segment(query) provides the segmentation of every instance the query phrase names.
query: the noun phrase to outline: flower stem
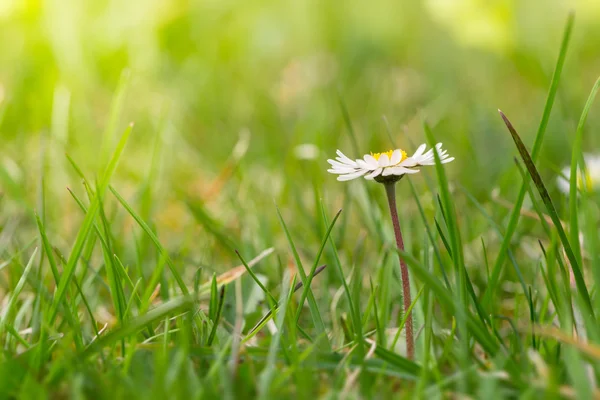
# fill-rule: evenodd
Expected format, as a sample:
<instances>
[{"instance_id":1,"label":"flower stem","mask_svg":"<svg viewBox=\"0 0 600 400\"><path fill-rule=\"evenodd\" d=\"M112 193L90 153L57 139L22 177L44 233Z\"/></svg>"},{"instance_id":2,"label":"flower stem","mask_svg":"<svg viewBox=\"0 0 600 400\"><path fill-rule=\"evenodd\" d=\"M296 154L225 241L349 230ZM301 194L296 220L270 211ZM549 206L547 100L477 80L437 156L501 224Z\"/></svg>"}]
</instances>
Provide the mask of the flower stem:
<instances>
[{"instance_id":1,"label":"flower stem","mask_svg":"<svg viewBox=\"0 0 600 400\"><path fill-rule=\"evenodd\" d=\"M388 202L395 235L397 247L400 251L404 251L404 245L398 216L396 203L395 182L386 182L384 184L386 191ZM400 254L399 255L403 294L403 312L407 312L409 310L411 303L411 298L409 274L407 266ZM407 355L410 360L414 359L414 348L413 325L412 316L410 313L406 320L405 328Z\"/></svg>"}]
</instances>

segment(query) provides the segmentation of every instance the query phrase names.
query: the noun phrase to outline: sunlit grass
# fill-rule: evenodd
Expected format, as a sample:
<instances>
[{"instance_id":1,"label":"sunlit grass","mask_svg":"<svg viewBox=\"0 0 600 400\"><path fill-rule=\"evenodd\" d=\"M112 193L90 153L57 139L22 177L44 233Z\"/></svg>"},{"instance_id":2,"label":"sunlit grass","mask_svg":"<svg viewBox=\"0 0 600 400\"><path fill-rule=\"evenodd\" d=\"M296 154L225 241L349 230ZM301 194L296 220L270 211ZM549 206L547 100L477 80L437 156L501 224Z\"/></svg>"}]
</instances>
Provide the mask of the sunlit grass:
<instances>
[{"instance_id":1,"label":"sunlit grass","mask_svg":"<svg viewBox=\"0 0 600 400\"><path fill-rule=\"evenodd\" d=\"M0 10L0 53L0 345L0 398L134 398L353 398L540 397L594 398L600 374L600 283L599 188L577 182L585 172L583 153L598 153L598 51L600 43L593 5L581 0L577 23L558 2L498 3L491 8L480 2L408 4L379 0L372 2L295 3L163 2L5 2ZM341 185L327 172L329 156L339 147L352 159L380 148L414 149L417 143L440 141L456 161L422 170L418 180L403 179L395 187L405 249L397 250L383 191L361 179ZM412 304L404 311L398 254L406 262L411 275ZM408 359L404 333L408 312L413 313L415 358ZM569 194L557 190L558 176L563 166L570 165Z\"/></svg>"}]
</instances>

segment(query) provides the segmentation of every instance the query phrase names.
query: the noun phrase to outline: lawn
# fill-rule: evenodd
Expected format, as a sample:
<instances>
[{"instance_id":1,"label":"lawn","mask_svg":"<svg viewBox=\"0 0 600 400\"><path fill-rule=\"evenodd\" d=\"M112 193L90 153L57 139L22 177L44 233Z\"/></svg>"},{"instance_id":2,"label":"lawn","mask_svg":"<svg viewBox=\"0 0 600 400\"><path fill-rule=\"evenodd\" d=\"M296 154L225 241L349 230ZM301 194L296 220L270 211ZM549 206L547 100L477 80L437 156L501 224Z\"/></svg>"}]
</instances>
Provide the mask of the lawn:
<instances>
[{"instance_id":1,"label":"lawn","mask_svg":"<svg viewBox=\"0 0 600 400\"><path fill-rule=\"evenodd\" d=\"M218 0L34 1L3 0L0 4L0 341L0 398L232 398L431 398L600 398L600 105L593 101L600 86L600 4L597 0L495 1L472 0L283 2ZM453 160L435 152L418 162L420 144L432 149L438 142ZM357 178L339 182L329 168L340 174Z\"/></svg>"}]
</instances>

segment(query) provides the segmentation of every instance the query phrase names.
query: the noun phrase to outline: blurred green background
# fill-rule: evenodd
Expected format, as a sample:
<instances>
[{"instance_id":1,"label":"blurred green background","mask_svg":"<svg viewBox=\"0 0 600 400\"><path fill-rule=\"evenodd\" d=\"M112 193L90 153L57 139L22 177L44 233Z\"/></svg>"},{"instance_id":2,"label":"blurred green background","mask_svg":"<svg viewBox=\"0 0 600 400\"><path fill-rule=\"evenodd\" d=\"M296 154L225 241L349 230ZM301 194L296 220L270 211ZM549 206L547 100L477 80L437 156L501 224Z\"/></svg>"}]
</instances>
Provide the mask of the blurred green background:
<instances>
[{"instance_id":1,"label":"blurred green background","mask_svg":"<svg viewBox=\"0 0 600 400\"><path fill-rule=\"evenodd\" d=\"M436 136L456 159L448 168L451 183L463 186L484 203L492 200L492 191L510 199L520 178L513 161L516 150L495 110L502 108L530 146L539 121L568 11L576 10L576 25L539 165L552 184L559 168L570 159L570 145L583 104L600 68L600 4L597 0L563 1L550 0L510 1L457 0L403 1L196 1L1 0L0 5L0 187L3 224L31 227L22 240L34 236L33 210L43 214L52 232L66 241L56 244L67 250L82 216L65 187L83 195L85 189L64 154L68 153L90 179L98 172L118 134L133 120L135 128L113 183L156 228L168 248L188 252L193 264L210 263L223 257L235 264L231 252L223 253L218 233L225 232L235 246L257 251L283 241L273 204L278 203L298 236L319 222L315 198L323 196L330 211L342 205L345 191L359 184L341 184L325 171L337 147L353 158L363 154L354 154L339 102L346 104L362 153L391 149L390 135L397 146L413 151L424 139L420 119L428 119ZM592 110L588 122L589 132L598 131L600 113ZM586 135L585 149L598 148L597 135ZM359 229L366 223L348 213L349 224ZM426 180L413 180L420 188ZM412 204L403 213L415 212Z\"/></svg>"}]
</instances>

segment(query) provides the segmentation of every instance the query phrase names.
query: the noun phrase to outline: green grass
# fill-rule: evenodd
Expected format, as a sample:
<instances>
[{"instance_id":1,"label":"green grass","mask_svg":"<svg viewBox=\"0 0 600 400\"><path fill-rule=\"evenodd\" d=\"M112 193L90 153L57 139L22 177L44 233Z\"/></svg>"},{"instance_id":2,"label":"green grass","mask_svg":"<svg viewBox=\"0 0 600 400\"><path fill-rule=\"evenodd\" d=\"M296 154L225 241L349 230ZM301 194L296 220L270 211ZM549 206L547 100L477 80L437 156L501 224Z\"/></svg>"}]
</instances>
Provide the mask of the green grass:
<instances>
[{"instance_id":1,"label":"green grass","mask_svg":"<svg viewBox=\"0 0 600 400\"><path fill-rule=\"evenodd\" d=\"M578 1L575 15L555 1L501 2L319 2L134 2L5 2L0 12L0 50L0 398L24 398L590 398L600 396L600 186L585 191L574 172L585 168L583 155L599 150L600 109L595 98L600 86L598 11L594 1ZM405 251L397 251L383 187L371 181L338 182L326 169L337 148L355 159L366 153L402 147L410 154L421 143L442 143L456 161L423 168L396 184ZM411 273L416 350L414 361L406 358L398 252ZM556 182L564 165L571 170L569 194L560 192Z\"/></svg>"}]
</instances>

